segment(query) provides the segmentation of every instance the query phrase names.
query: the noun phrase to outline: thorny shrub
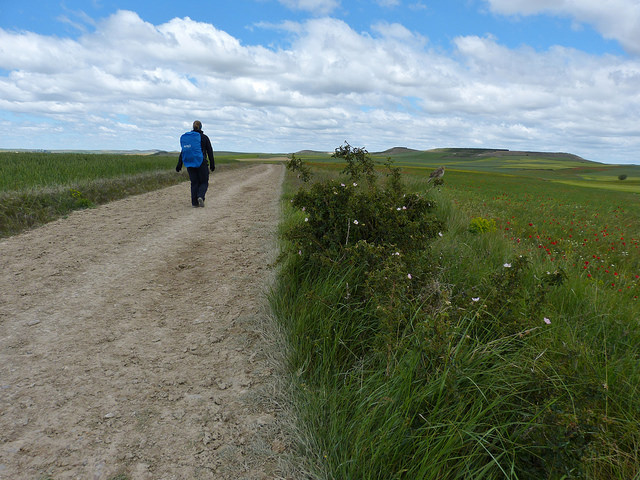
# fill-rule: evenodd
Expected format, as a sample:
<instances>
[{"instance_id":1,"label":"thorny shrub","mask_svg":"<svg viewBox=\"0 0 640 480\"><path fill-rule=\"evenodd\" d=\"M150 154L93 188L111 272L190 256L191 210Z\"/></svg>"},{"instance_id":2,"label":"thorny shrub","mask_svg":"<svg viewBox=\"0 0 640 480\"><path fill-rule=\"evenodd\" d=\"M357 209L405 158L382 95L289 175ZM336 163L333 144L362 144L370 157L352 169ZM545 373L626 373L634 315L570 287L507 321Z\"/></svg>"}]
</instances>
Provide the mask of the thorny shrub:
<instances>
[{"instance_id":1,"label":"thorny shrub","mask_svg":"<svg viewBox=\"0 0 640 480\"><path fill-rule=\"evenodd\" d=\"M297 255L313 269L342 268L358 271L358 278L351 284L350 303L361 308L364 304L367 317L364 322L374 322L378 337L370 339L370 345L388 357L401 343L399 332L406 330L409 310L419 300L415 291L428 274L420 273L432 270L432 261L426 253L432 240L443 230L443 224L434 214L435 204L423 195L408 192L401 179L399 170L388 160L386 182L379 181L373 162L365 149L353 148L347 143L336 150L335 156L346 159L347 165L343 172L350 178L315 183L298 191L292 199L292 205L304 215L304 222L289 230L285 235ZM290 162L292 171L300 171L305 167L297 160Z\"/></svg>"}]
</instances>

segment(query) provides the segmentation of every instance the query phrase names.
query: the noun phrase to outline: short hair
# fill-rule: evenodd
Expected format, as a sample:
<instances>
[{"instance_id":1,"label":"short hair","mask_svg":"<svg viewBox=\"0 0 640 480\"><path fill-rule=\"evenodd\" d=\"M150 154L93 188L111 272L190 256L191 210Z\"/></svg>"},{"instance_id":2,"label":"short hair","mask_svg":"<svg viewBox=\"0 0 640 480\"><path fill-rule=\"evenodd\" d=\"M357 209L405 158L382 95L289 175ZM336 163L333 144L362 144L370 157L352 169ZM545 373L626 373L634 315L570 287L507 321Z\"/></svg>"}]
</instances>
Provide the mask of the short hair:
<instances>
[{"instance_id":1,"label":"short hair","mask_svg":"<svg viewBox=\"0 0 640 480\"><path fill-rule=\"evenodd\" d=\"M202 123L198 120L197 120L193 122L193 130L197 131L201 131L202 127Z\"/></svg>"}]
</instances>

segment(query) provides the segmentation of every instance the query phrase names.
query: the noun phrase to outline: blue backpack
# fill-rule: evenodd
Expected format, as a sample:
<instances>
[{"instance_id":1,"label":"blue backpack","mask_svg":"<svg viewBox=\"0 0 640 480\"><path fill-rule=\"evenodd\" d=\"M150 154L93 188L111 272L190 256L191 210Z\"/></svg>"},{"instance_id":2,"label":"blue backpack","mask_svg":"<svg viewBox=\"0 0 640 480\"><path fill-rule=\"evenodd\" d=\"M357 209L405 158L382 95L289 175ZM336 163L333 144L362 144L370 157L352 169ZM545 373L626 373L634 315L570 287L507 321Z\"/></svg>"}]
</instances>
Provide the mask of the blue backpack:
<instances>
[{"instance_id":1,"label":"blue backpack","mask_svg":"<svg viewBox=\"0 0 640 480\"><path fill-rule=\"evenodd\" d=\"M199 132L195 131L191 131L183 134L180 138L181 152L182 156L181 156L183 164L187 167L199 167L203 161L203 154L201 144L201 136Z\"/></svg>"}]
</instances>

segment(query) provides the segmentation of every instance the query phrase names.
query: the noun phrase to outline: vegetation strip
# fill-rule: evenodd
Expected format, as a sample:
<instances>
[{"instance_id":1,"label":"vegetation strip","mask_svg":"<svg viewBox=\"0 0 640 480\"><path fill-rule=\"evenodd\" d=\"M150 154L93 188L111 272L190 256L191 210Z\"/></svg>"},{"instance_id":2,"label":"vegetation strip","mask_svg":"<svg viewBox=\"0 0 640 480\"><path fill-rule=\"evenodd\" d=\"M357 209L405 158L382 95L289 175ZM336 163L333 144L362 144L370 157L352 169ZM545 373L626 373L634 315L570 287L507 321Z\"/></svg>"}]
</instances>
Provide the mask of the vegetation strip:
<instances>
[{"instance_id":1,"label":"vegetation strip","mask_svg":"<svg viewBox=\"0 0 640 480\"><path fill-rule=\"evenodd\" d=\"M128 196L139 194L180 183L188 180L187 172L177 174L174 170L178 156L154 156L99 154L82 154L18 153L0 152L0 238L16 234L26 229L35 227L64 216L75 210L89 208ZM233 161L228 155L216 158L217 164L228 164Z\"/></svg>"},{"instance_id":2,"label":"vegetation strip","mask_svg":"<svg viewBox=\"0 0 640 480\"><path fill-rule=\"evenodd\" d=\"M401 180L393 166L388 165L386 182L373 181L371 157L364 151L340 147L322 180L287 196L279 288L272 294L272 305L287 333L291 345L290 366L298 391L306 451L318 478L408 479L483 478L551 478L626 479L640 476L640 373L637 368L640 348L635 292L640 272L640 254L616 228L638 231L637 214L601 200L595 213L588 210L590 191L532 179L483 176L485 183L474 185L475 175L458 173L436 189L426 183L427 175ZM616 232L607 248L583 235L600 218L604 223L597 236ZM625 275L624 289L606 282L607 262L615 262L617 276ZM303 180L316 172L294 157L290 165ZM599 269L587 274L586 251L597 258ZM337 162L347 165L341 177L335 177ZM527 198L525 184L535 190ZM623 217L619 225L606 223ZM567 228L561 237L558 223Z\"/></svg>"},{"instance_id":3,"label":"vegetation strip","mask_svg":"<svg viewBox=\"0 0 640 480\"><path fill-rule=\"evenodd\" d=\"M66 215L75 210L89 208L128 196L143 193L185 181L184 177L167 171L146 173L106 180L91 181L69 187L50 188L43 190L0 193L0 236L4 237L16 234L26 229L38 226Z\"/></svg>"}]
</instances>

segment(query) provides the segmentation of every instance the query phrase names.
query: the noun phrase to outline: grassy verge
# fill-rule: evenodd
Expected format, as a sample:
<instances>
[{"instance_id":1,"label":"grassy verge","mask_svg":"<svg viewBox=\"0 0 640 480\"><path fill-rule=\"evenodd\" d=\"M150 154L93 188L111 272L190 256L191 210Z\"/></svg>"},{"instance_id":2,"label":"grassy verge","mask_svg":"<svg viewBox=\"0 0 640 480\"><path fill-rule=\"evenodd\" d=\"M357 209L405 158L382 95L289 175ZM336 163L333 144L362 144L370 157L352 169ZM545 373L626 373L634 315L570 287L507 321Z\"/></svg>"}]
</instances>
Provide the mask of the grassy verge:
<instances>
[{"instance_id":1,"label":"grassy verge","mask_svg":"<svg viewBox=\"0 0 640 480\"><path fill-rule=\"evenodd\" d=\"M376 189L367 192L364 182L345 179L323 182L324 188L304 187L302 193L287 193L283 234L283 252L279 283L272 295L272 307L287 333L291 349L289 364L297 388L304 448L317 478L402 479L510 478L527 479L628 479L640 476L640 373L637 368L640 340L637 325L637 305L629 292L611 288L593 277L610 274L598 269L590 277L573 267L583 252L552 228L547 205L534 217L535 209L479 193L461 198L463 188L428 191L426 198L438 207L432 225L435 233L419 239L412 228L418 204L408 202L411 189L425 190L424 178L417 178L399 196L384 188L395 202L385 205ZM565 210L574 213L581 200L571 197L554 203L555 227L573 219L558 216ZM637 257L623 254L619 267L632 279ZM480 209L495 223L476 222L478 229L469 227ZM536 236L546 235L544 254L539 250ZM524 220L508 209L523 206ZM368 229L355 232L364 222ZM508 187L514 193L523 185ZM377 216L369 216L373 205Z\"/></svg>"},{"instance_id":2,"label":"grassy verge","mask_svg":"<svg viewBox=\"0 0 640 480\"><path fill-rule=\"evenodd\" d=\"M14 235L26 229L38 226L59 218L74 210L88 208L132 195L138 194L173 185L187 180L186 175L180 175L170 171L158 171L115 178L87 181L69 186L50 187L43 189L33 189L5 192L0 193L0 237Z\"/></svg>"},{"instance_id":3,"label":"grassy verge","mask_svg":"<svg viewBox=\"0 0 640 480\"><path fill-rule=\"evenodd\" d=\"M7 152L0 152L0 192L47 188L61 185L76 184L102 179L117 178L162 170L168 171L176 165L177 156L118 155L110 154L45 153L33 152L15 153Z\"/></svg>"},{"instance_id":4,"label":"grassy verge","mask_svg":"<svg viewBox=\"0 0 640 480\"><path fill-rule=\"evenodd\" d=\"M75 154L17 153L1 153L0 161L0 238L16 234L26 229L38 226L61 217L74 210L89 208L128 196L139 194L177 184L188 180L187 172L177 174L174 169L178 159L174 156L154 156ZM215 162L229 168L233 162L225 158L217 158Z\"/></svg>"}]
</instances>

